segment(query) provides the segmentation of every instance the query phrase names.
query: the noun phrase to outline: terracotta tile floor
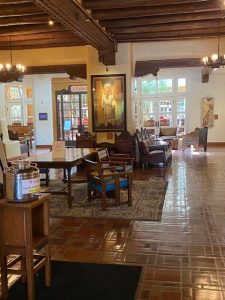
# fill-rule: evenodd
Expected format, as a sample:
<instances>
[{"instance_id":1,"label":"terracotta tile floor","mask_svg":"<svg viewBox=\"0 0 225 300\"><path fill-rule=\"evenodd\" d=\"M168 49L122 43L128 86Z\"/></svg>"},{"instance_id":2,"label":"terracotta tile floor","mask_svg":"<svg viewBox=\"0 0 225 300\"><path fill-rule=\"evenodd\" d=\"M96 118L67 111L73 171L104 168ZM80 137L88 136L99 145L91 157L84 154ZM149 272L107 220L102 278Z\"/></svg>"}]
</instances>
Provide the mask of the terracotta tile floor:
<instances>
[{"instance_id":1,"label":"terracotta tile floor","mask_svg":"<svg viewBox=\"0 0 225 300\"><path fill-rule=\"evenodd\" d=\"M167 300L181 299L186 300L194 299L199 300L216 300L225 299L225 154L225 148L214 149L210 148L207 153L177 150L173 154L172 165L166 172L158 169L136 169L134 179L149 181L153 177L164 177L169 181L161 222L101 220L90 219L92 220L65 218L57 218L51 219L51 242L53 259L59 259L90 262L143 265L143 270L137 293L136 299Z\"/></svg>"},{"instance_id":2,"label":"terracotta tile floor","mask_svg":"<svg viewBox=\"0 0 225 300\"><path fill-rule=\"evenodd\" d=\"M208 153L200 152L183 151L179 150L174 152L172 164L166 172L159 169L136 169L134 178L140 180L146 180L146 184L153 177L165 177L169 182L165 200L161 222L131 221L60 218L51 218L51 246L53 259L90 262L143 265L143 270L135 300L175 300L179 299L186 300L218 300L225 299L225 148L212 149L208 148Z\"/></svg>"}]
</instances>

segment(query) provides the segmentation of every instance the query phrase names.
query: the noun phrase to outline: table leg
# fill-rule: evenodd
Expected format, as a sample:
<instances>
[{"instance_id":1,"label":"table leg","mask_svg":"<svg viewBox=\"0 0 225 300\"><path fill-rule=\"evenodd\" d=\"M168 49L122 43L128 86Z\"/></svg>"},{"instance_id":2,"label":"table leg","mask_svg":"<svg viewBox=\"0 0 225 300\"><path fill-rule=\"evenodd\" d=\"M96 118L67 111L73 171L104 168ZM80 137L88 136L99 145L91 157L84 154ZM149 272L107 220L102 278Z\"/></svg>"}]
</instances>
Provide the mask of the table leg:
<instances>
[{"instance_id":1,"label":"table leg","mask_svg":"<svg viewBox=\"0 0 225 300\"><path fill-rule=\"evenodd\" d=\"M8 299L8 288L7 271L7 260L6 255L2 253L1 256L1 282L2 296L2 300L4 300Z\"/></svg>"},{"instance_id":2,"label":"table leg","mask_svg":"<svg viewBox=\"0 0 225 300\"><path fill-rule=\"evenodd\" d=\"M27 140L27 148L28 146L27 154L29 158L30 154L30 148L28 147L30 147L29 143L30 145L29 140Z\"/></svg>"},{"instance_id":3,"label":"table leg","mask_svg":"<svg viewBox=\"0 0 225 300\"><path fill-rule=\"evenodd\" d=\"M68 207L71 208L72 208L72 193L71 178L71 167L67 168L67 182L68 188L67 186L68 192Z\"/></svg>"}]
</instances>

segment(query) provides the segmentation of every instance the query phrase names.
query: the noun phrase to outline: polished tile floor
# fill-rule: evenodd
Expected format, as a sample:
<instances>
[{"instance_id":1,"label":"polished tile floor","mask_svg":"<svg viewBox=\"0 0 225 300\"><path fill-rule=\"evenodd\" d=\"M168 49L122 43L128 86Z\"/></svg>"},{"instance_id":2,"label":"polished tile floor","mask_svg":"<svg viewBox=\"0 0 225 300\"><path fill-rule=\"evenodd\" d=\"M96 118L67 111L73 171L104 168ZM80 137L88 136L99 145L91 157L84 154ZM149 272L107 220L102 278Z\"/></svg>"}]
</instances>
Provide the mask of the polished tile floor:
<instances>
[{"instance_id":1,"label":"polished tile floor","mask_svg":"<svg viewBox=\"0 0 225 300\"><path fill-rule=\"evenodd\" d=\"M156 169L135 170L134 178L138 180L145 180L146 184L154 177L163 178L169 181L161 221L157 222L113 220L58 218L51 218L51 246L53 259L76 261L123 264L142 265L143 269L136 296L136 300L175 300L179 299L186 300L218 300L225 299L225 148L209 148L207 153L188 150L183 151L179 150L173 152L173 161L167 171Z\"/></svg>"},{"instance_id":2,"label":"polished tile floor","mask_svg":"<svg viewBox=\"0 0 225 300\"><path fill-rule=\"evenodd\" d=\"M153 177L162 177L169 180L161 222L101 220L89 219L55 218L51 220L51 242L53 259L59 259L90 262L125 264L143 265L143 270L138 289L136 299L167 300L174 300L178 299L215 300L225 299L225 148L209 149L207 153L188 150L179 150L174 152L172 164L166 172L158 169L135 170L134 178L140 180L146 180L146 184Z\"/></svg>"}]
</instances>

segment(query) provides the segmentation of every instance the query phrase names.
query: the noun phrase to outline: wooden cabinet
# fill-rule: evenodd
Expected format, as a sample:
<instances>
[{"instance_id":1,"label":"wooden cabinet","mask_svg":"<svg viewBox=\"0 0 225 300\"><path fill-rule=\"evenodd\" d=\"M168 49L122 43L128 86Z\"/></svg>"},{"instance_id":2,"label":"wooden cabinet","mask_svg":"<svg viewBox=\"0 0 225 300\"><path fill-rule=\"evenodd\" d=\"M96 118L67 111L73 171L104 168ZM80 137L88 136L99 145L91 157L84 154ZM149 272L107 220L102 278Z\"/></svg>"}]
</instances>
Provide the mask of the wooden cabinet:
<instances>
[{"instance_id":1,"label":"wooden cabinet","mask_svg":"<svg viewBox=\"0 0 225 300\"><path fill-rule=\"evenodd\" d=\"M7 255L14 254L21 256L21 269L20 271L22 280L27 280L28 294L28 299L30 300L34 299L34 273L40 269L41 267L45 265L45 273L46 285L50 286L50 253L48 240L49 226L49 211L48 206L49 194L41 194L39 199L27 202L8 202L7 199L0 200L0 236L1 270L2 294L2 299L7 299L8 295L7 273L15 271L11 270L7 267ZM34 250L43 250L43 255L38 255L40 259L38 259L36 264L33 253Z\"/></svg>"}]
</instances>

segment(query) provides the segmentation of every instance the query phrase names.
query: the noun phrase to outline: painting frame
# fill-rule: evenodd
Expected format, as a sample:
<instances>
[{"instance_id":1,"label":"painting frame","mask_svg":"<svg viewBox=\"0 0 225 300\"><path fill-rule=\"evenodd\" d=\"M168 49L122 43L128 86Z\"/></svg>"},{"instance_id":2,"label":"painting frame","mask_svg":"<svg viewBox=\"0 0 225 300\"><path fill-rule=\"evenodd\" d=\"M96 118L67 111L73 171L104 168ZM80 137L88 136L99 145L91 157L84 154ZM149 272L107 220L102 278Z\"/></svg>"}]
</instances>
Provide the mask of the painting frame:
<instances>
[{"instance_id":1,"label":"painting frame","mask_svg":"<svg viewBox=\"0 0 225 300\"><path fill-rule=\"evenodd\" d=\"M109 75L91 75L92 107L92 120L93 132L119 132L126 131L127 126L126 115L126 74L113 74Z\"/></svg>"},{"instance_id":2,"label":"painting frame","mask_svg":"<svg viewBox=\"0 0 225 300\"><path fill-rule=\"evenodd\" d=\"M212 97L206 97L202 99L202 126L205 127L213 127L214 125L214 98Z\"/></svg>"}]
</instances>

